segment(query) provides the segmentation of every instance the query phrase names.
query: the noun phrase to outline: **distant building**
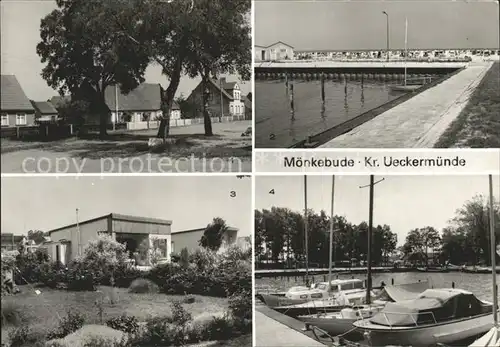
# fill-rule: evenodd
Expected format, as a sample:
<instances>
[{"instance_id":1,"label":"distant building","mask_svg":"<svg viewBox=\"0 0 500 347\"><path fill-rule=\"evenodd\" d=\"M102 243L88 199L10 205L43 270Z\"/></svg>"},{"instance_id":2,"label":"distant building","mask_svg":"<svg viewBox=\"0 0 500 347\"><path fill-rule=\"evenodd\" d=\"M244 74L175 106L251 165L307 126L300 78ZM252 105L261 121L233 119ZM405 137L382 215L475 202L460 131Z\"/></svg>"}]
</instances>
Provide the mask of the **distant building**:
<instances>
[{"instance_id":1,"label":"distant building","mask_svg":"<svg viewBox=\"0 0 500 347\"><path fill-rule=\"evenodd\" d=\"M242 100L241 92L238 82L227 82L225 77L218 80L210 79L208 85L209 98L208 101L208 111L212 117L221 116L221 111L224 116L233 115L245 115L245 107L244 100ZM203 93L204 91L203 82L200 82L196 88L191 93L186 100L191 107L193 113L191 118L203 117Z\"/></svg>"},{"instance_id":2,"label":"distant building","mask_svg":"<svg viewBox=\"0 0 500 347\"><path fill-rule=\"evenodd\" d=\"M35 124L35 109L26 95L23 90L17 79L14 75L1 75L1 87L0 91L1 99L0 107L1 123L1 127L31 126Z\"/></svg>"},{"instance_id":3,"label":"distant building","mask_svg":"<svg viewBox=\"0 0 500 347\"><path fill-rule=\"evenodd\" d=\"M12 233L1 233L1 249L4 251L13 251L17 250L20 244L23 240L26 237L22 235L15 235Z\"/></svg>"},{"instance_id":4,"label":"distant building","mask_svg":"<svg viewBox=\"0 0 500 347\"><path fill-rule=\"evenodd\" d=\"M252 102L252 93L248 93L244 100L245 110L245 120L251 120L252 118L252 111L253 107Z\"/></svg>"},{"instance_id":5,"label":"distant building","mask_svg":"<svg viewBox=\"0 0 500 347\"><path fill-rule=\"evenodd\" d=\"M290 60L294 60L294 47L287 44L281 41L277 42L267 46L263 46L255 45L254 50L254 55L255 61L271 61Z\"/></svg>"},{"instance_id":6,"label":"distant building","mask_svg":"<svg viewBox=\"0 0 500 347\"><path fill-rule=\"evenodd\" d=\"M57 110L51 102L47 101L31 101L32 104L35 109L35 115L36 121L41 122L52 122L57 120L58 118L58 112Z\"/></svg>"},{"instance_id":7,"label":"distant building","mask_svg":"<svg viewBox=\"0 0 500 347\"><path fill-rule=\"evenodd\" d=\"M183 248L187 248L190 253L191 253L200 248L199 242L203 235L206 228L200 228L198 229L194 229L176 232L171 234L172 245L171 243L172 253L179 253ZM237 243L238 236L237 238L238 228L229 227L226 231L223 236L223 240L221 248Z\"/></svg>"},{"instance_id":8,"label":"distant building","mask_svg":"<svg viewBox=\"0 0 500 347\"><path fill-rule=\"evenodd\" d=\"M140 246L153 247L159 251L161 258L170 259L171 251L171 227L172 221L160 219L140 217L110 213L110 214L66 226L49 231L51 241L44 244L48 251L49 255L53 261L58 261L65 264L74 259L86 248L90 241L98 239L99 235L107 235L119 242L125 244L131 256L134 252L140 251Z\"/></svg>"}]
</instances>

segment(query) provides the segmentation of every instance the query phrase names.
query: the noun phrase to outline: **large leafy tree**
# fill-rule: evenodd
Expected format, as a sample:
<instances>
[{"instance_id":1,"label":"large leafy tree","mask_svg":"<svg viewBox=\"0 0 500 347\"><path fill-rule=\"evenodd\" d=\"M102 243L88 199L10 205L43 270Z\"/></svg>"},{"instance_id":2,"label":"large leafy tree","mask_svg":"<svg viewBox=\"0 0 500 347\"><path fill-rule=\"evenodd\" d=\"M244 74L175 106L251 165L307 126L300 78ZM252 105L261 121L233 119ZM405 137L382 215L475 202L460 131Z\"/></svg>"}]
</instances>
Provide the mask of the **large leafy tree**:
<instances>
[{"instance_id":1,"label":"large leafy tree","mask_svg":"<svg viewBox=\"0 0 500 347\"><path fill-rule=\"evenodd\" d=\"M209 136L213 135L210 117L207 107L209 95L209 88L210 78L218 78L221 74L232 73L238 73L243 80L250 80L251 56L251 31L249 14L251 9L251 0L197 0L192 13L192 23L195 34L189 42L190 46L188 61L188 72L191 77L201 76L203 87L202 93L205 135Z\"/></svg>"},{"instance_id":2,"label":"large leafy tree","mask_svg":"<svg viewBox=\"0 0 500 347\"><path fill-rule=\"evenodd\" d=\"M130 6L130 2L122 0L109 1L105 0L88 1L84 0L56 0L57 8L41 20L40 31L41 41L37 46L37 52L45 66L42 71L42 77L47 81L48 85L58 90L61 95L70 92L73 97L77 96L90 102L92 106L91 110L99 115L100 135L105 135L110 112L105 102L105 89L111 85L118 84L123 92L128 92L144 81L143 75L148 64L150 52L137 45L132 44L123 29L130 32L134 30L134 21L129 21L136 9Z\"/></svg>"},{"instance_id":3,"label":"large leafy tree","mask_svg":"<svg viewBox=\"0 0 500 347\"><path fill-rule=\"evenodd\" d=\"M418 259L425 259L425 263L428 264L428 251L438 248L441 244L441 238L438 231L432 227L428 226L423 228L417 228L412 230L408 233L404 247L407 256L411 259L417 260Z\"/></svg>"},{"instance_id":4,"label":"large leafy tree","mask_svg":"<svg viewBox=\"0 0 500 347\"><path fill-rule=\"evenodd\" d=\"M205 248L210 250L215 251L219 250L222 244L224 235L228 228L225 221L222 218L216 217L206 228L203 235L199 241L199 245Z\"/></svg>"}]
</instances>

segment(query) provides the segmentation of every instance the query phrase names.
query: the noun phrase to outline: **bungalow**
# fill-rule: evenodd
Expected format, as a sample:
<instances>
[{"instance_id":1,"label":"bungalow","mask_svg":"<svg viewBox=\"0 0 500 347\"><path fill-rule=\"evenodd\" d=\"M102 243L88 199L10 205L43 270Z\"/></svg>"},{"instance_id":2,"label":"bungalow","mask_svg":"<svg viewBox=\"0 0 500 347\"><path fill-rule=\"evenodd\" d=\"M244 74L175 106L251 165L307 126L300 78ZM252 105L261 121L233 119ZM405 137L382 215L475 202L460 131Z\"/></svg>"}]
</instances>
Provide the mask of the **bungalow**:
<instances>
[{"instance_id":1,"label":"bungalow","mask_svg":"<svg viewBox=\"0 0 500 347\"><path fill-rule=\"evenodd\" d=\"M115 240L121 243L124 243L131 256L136 252L142 253L145 262L149 262L149 254L147 250L154 247L159 253L160 258L164 258L170 261L171 249L171 227L172 221L160 219L140 217L111 213L106 215L65 226L49 231L51 241L44 244L51 259L65 264L74 259L81 254L90 241L97 239L99 235L108 235Z\"/></svg>"},{"instance_id":2,"label":"bungalow","mask_svg":"<svg viewBox=\"0 0 500 347\"><path fill-rule=\"evenodd\" d=\"M279 41L267 46L263 46L255 45L255 61L271 61L290 60L294 60L294 47L291 46L281 41Z\"/></svg>"},{"instance_id":3,"label":"bungalow","mask_svg":"<svg viewBox=\"0 0 500 347\"><path fill-rule=\"evenodd\" d=\"M105 91L105 101L111 112L111 122L121 123L126 122L131 122L135 123L158 120L162 117L161 101L162 101L161 95L162 91L160 84L143 83L129 93L125 94L113 86L107 87ZM115 114L118 110L118 115Z\"/></svg>"},{"instance_id":4,"label":"bungalow","mask_svg":"<svg viewBox=\"0 0 500 347\"><path fill-rule=\"evenodd\" d=\"M0 91L1 99L0 105L1 127L30 126L35 125L35 109L26 95L23 90L17 79L14 75L1 75L1 87Z\"/></svg>"},{"instance_id":5,"label":"bungalow","mask_svg":"<svg viewBox=\"0 0 500 347\"><path fill-rule=\"evenodd\" d=\"M227 82L225 77L218 80L210 79L208 85L208 91L209 95L208 104L208 110L211 116L236 115L245 115L245 106L241 96L241 91L237 82ZM200 82L196 88L191 93L186 100L192 107L192 118L203 117L203 94L204 90L203 86L203 82Z\"/></svg>"},{"instance_id":6,"label":"bungalow","mask_svg":"<svg viewBox=\"0 0 500 347\"><path fill-rule=\"evenodd\" d=\"M190 253L200 248L199 242L203 235L206 228L201 228L197 229L194 229L175 232L171 234L171 245L172 253L179 253L183 248L187 248ZM237 239L238 228L228 227L223 236L222 247L223 248L229 245L236 244L238 237Z\"/></svg>"},{"instance_id":7,"label":"bungalow","mask_svg":"<svg viewBox=\"0 0 500 347\"><path fill-rule=\"evenodd\" d=\"M30 100L35 110L35 115L36 121L41 122L52 122L57 120L58 118L58 112L57 110L51 102L47 101L34 101Z\"/></svg>"}]
</instances>

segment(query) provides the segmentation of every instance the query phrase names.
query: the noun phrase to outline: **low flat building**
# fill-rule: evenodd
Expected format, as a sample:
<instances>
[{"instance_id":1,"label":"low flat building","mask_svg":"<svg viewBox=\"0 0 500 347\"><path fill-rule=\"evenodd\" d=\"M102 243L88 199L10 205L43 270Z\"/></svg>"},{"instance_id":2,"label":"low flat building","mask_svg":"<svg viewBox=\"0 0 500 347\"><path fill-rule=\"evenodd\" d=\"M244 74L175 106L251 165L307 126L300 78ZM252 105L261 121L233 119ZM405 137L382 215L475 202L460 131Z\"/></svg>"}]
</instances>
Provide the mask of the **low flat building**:
<instances>
[{"instance_id":1,"label":"low flat building","mask_svg":"<svg viewBox=\"0 0 500 347\"><path fill-rule=\"evenodd\" d=\"M23 240L26 237L22 235L15 235L12 233L1 233L1 249L4 251L14 251L18 249L20 244Z\"/></svg>"},{"instance_id":2,"label":"low flat building","mask_svg":"<svg viewBox=\"0 0 500 347\"><path fill-rule=\"evenodd\" d=\"M294 47L281 41L279 41L266 46L254 45L254 57L255 61L269 61L294 60Z\"/></svg>"},{"instance_id":3,"label":"low flat building","mask_svg":"<svg viewBox=\"0 0 500 347\"><path fill-rule=\"evenodd\" d=\"M57 120L58 118L58 112L57 110L51 102L47 101L31 101L32 104L35 110L35 117L36 121L41 122L53 122Z\"/></svg>"},{"instance_id":4,"label":"low flat building","mask_svg":"<svg viewBox=\"0 0 500 347\"><path fill-rule=\"evenodd\" d=\"M100 235L107 235L119 242L125 244L131 258L134 253L153 248L159 251L159 256L169 261L171 254L171 227L172 221L167 220L110 213L106 215L65 226L49 231L50 241L44 244L52 260L66 264L75 258L84 251L90 241L98 239Z\"/></svg>"},{"instance_id":5,"label":"low flat building","mask_svg":"<svg viewBox=\"0 0 500 347\"><path fill-rule=\"evenodd\" d=\"M187 248L188 252L191 253L195 251L201 247L199 243L203 235L206 228L201 228L197 229L193 229L175 232L171 234L171 243L172 253L179 254L183 248ZM223 236L221 248L223 248L229 245L237 244L237 240L238 228L228 227L226 231Z\"/></svg>"}]
</instances>

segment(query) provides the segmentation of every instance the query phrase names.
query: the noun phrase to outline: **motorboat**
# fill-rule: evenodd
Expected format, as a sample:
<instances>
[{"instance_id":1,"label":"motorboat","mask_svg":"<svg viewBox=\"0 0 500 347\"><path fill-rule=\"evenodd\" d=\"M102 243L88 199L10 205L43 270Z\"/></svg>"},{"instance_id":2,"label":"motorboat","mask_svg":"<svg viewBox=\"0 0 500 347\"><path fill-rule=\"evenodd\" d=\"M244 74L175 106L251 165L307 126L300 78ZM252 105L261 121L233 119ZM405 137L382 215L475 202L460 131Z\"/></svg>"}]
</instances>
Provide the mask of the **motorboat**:
<instances>
[{"instance_id":1,"label":"motorboat","mask_svg":"<svg viewBox=\"0 0 500 347\"><path fill-rule=\"evenodd\" d=\"M312 301L326 301L344 291L351 290L363 290L364 286L364 281L357 279L341 280L337 279L330 282L321 282L313 284L309 288L304 286L292 287L286 292L284 297L270 294L261 294L262 301L268 306L274 309L281 307L285 307L303 304Z\"/></svg>"},{"instance_id":2,"label":"motorboat","mask_svg":"<svg viewBox=\"0 0 500 347\"><path fill-rule=\"evenodd\" d=\"M363 336L362 332L353 327L353 323L361 319L366 319L371 317L383 309L388 302L394 302L403 300L414 299L420 294L430 287L428 282L418 282L399 285L387 286L380 292L370 305L360 305L342 309L340 312L323 312L297 317L297 319L304 322L308 331L311 326L319 328L333 337L340 335L347 337L351 340L361 340Z\"/></svg>"},{"instance_id":3,"label":"motorboat","mask_svg":"<svg viewBox=\"0 0 500 347\"><path fill-rule=\"evenodd\" d=\"M288 316L295 317L305 315L330 312L338 312L345 308L364 304L366 297L366 289L350 289L340 291L329 298L314 300L299 304L276 307L273 309ZM373 291L371 291L371 298L375 298L377 294Z\"/></svg>"},{"instance_id":4,"label":"motorboat","mask_svg":"<svg viewBox=\"0 0 500 347\"><path fill-rule=\"evenodd\" d=\"M476 340L471 344L470 343L469 347L500 347L500 326L498 327L494 327L491 329L485 334Z\"/></svg>"},{"instance_id":5,"label":"motorboat","mask_svg":"<svg viewBox=\"0 0 500 347\"><path fill-rule=\"evenodd\" d=\"M469 292L458 289L427 289L415 299L387 303L385 307L371 318L358 320L352 325L365 332L369 342L372 346L388 345L409 346L434 346L438 344L448 344L477 336L485 333L493 327L493 304L479 299Z\"/></svg>"},{"instance_id":6,"label":"motorboat","mask_svg":"<svg viewBox=\"0 0 500 347\"><path fill-rule=\"evenodd\" d=\"M449 269L446 267L420 267L416 269L418 270L416 271L423 272L433 272L444 273L449 272Z\"/></svg>"}]
</instances>

